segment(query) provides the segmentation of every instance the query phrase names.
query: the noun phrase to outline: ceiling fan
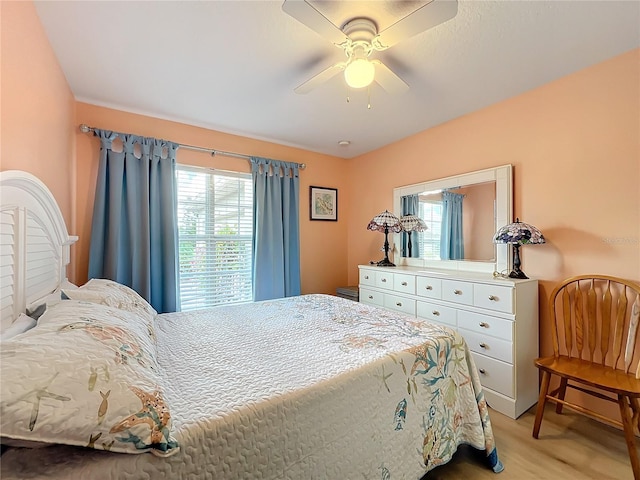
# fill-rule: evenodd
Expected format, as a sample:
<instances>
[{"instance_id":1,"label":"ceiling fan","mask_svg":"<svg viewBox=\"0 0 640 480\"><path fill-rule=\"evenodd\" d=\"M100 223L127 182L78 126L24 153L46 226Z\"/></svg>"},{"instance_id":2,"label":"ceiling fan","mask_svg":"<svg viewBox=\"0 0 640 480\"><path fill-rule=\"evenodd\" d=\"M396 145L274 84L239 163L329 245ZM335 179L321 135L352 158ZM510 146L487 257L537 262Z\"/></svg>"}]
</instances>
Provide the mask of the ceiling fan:
<instances>
[{"instance_id":1,"label":"ceiling fan","mask_svg":"<svg viewBox=\"0 0 640 480\"><path fill-rule=\"evenodd\" d=\"M340 72L344 72L346 84L352 88L363 88L375 81L386 91L393 94L402 93L409 88L406 82L379 60L370 58L373 52L385 50L403 40L423 31L427 30L452 18L457 14L457 0L430 0L411 13L379 32L374 20L363 17L356 17L348 21L340 29L335 25L307 0L285 0L282 6L282 10L330 41L336 46L343 49L347 59L331 66L317 74L294 89L299 95L308 93Z\"/></svg>"}]
</instances>

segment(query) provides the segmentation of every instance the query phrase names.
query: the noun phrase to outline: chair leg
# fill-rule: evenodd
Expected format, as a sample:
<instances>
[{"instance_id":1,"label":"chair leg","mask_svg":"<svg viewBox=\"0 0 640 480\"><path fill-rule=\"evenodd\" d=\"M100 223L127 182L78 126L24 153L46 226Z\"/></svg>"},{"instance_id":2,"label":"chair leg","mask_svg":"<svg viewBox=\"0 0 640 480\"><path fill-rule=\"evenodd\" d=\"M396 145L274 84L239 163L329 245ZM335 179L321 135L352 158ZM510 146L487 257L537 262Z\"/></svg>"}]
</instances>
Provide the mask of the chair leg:
<instances>
[{"instance_id":1,"label":"chair leg","mask_svg":"<svg viewBox=\"0 0 640 480\"><path fill-rule=\"evenodd\" d=\"M627 403L627 397L619 394L618 397L618 402L620 409L621 416L624 429L625 438L630 458L633 474L635 480L640 480L640 461L638 457L638 454L635 443L633 424L629 412L629 406Z\"/></svg>"},{"instance_id":2,"label":"chair leg","mask_svg":"<svg viewBox=\"0 0 640 480\"><path fill-rule=\"evenodd\" d=\"M566 390L568 381L566 378L561 378L560 386L558 392L557 399L558 397L561 401L565 399ZM561 414L563 409L563 404L558 402L557 404L556 402L556 412L557 414Z\"/></svg>"},{"instance_id":3,"label":"chair leg","mask_svg":"<svg viewBox=\"0 0 640 480\"><path fill-rule=\"evenodd\" d=\"M639 430L637 431L640 432L640 404L637 397L629 397L630 402L633 413L632 420L632 425Z\"/></svg>"},{"instance_id":4,"label":"chair leg","mask_svg":"<svg viewBox=\"0 0 640 480\"><path fill-rule=\"evenodd\" d=\"M534 424L532 436L533 435L534 438L538 438L540 428L544 412L544 409L547 398L547 395L549 387L551 374L547 371L543 371L542 381L541 385Z\"/></svg>"}]
</instances>

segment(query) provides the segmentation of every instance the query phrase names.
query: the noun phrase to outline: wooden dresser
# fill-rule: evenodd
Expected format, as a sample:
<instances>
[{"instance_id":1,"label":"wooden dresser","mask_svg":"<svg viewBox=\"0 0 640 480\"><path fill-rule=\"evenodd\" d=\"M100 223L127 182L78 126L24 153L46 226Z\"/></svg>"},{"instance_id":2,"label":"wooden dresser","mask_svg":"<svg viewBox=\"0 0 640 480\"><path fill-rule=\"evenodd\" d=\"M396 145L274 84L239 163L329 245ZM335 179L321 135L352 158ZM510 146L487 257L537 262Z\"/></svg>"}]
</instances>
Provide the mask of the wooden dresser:
<instances>
[{"instance_id":1,"label":"wooden dresser","mask_svg":"<svg viewBox=\"0 0 640 480\"><path fill-rule=\"evenodd\" d=\"M383 267L360 265L359 270L359 296L360 302L391 309L454 328L460 332L468 344L479 372L488 404L494 409L515 419L537 402L538 394L538 372L533 362L538 356L538 291L537 280L516 280L508 278L494 278L491 274L415 267Z\"/></svg>"}]
</instances>

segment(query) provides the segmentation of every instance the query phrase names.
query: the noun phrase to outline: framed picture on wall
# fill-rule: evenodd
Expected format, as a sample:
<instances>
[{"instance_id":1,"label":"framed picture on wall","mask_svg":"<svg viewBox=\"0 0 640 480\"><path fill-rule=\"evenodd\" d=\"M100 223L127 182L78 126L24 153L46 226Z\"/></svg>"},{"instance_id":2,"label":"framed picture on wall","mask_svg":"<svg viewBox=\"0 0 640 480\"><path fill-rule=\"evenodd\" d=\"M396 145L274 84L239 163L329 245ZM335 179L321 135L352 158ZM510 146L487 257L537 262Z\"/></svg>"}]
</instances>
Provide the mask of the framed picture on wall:
<instances>
[{"instance_id":1,"label":"framed picture on wall","mask_svg":"<svg viewBox=\"0 0 640 480\"><path fill-rule=\"evenodd\" d=\"M310 220L337 221L338 215L338 206L337 189L315 186L310 186Z\"/></svg>"}]
</instances>

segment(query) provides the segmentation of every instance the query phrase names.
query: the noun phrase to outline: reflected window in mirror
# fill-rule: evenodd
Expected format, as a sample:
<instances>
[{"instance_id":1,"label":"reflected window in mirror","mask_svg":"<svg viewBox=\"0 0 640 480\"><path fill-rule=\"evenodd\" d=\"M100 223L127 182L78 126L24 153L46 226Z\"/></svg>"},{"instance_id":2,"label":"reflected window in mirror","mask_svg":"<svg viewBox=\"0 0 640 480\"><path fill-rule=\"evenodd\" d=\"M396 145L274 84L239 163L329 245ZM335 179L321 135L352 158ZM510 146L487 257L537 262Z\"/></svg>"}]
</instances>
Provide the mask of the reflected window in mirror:
<instances>
[{"instance_id":1,"label":"reflected window in mirror","mask_svg":"<svg viewBox=\"0 0 640 480\"><path fill-rule=\"evenodd\" d=\"M428 230L420 233L419 238L419 251L422 258L434 260L440 259L440 229L442 218L442 202L438 199L431 199L426 197L420 201L419 206L420 215L427 225Z\"/></svg>"},{"instance_id":2,"label":"reflected window in mirror","mask_svg":"<svg viewBox=\"0 0 640 480\"><path fill-rule=\"evenodd\" d=\"M417 213L427 224L428 229L422 233L415 232L412 237L412 257L433 260L456 260L493 261L495 249L491 242L485 242L481 239L492 238L495 221L495 181L462 187L445 189L437 191L423 192L419 194L403 196L401 202L403 208L402 215ZM407 257L407 235L403 234L401 256Z\"/></svg>"}]
</instances>

